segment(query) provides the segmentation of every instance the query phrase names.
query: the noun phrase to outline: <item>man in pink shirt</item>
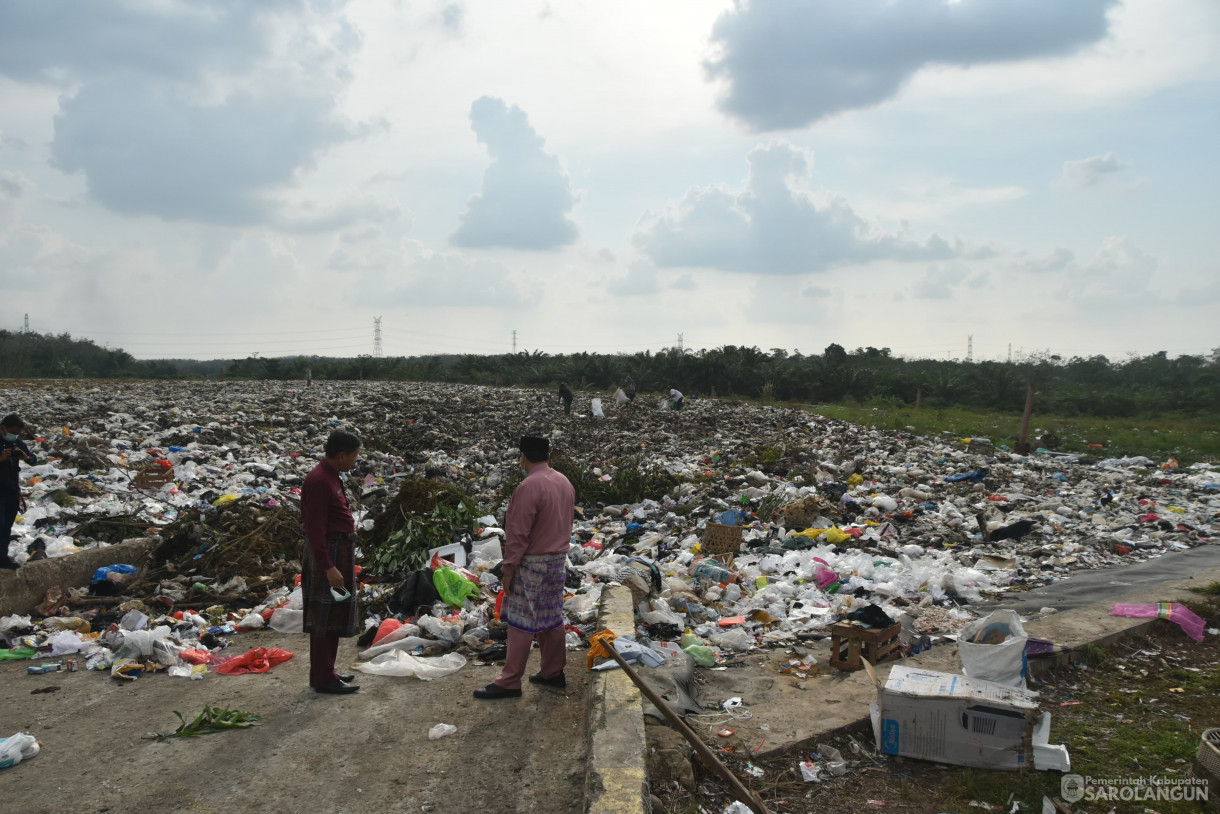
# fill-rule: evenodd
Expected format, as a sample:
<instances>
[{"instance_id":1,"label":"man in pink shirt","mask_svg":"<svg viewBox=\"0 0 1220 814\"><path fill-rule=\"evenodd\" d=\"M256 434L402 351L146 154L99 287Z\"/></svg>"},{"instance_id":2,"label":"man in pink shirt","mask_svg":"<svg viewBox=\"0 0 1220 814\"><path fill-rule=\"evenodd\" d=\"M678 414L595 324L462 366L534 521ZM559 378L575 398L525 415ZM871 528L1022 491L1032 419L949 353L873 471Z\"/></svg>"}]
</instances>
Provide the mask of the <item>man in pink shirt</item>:
<instances>
[{"instance_id":1,"label":"man in pink shirt","mask_svg":"<svg viewBox=\"0 0 1220 814\"><path fill-rule=\"evenodd\" d=\"M549 467L549 440L541 437L522 437L520 464L527 474L510 499L505 523L506 541L502 568L505 597L502 615L508 626L505 666L496 681L474 692L474 697L485 700L521 696L521 685L533 640L537 636L541 658L541 671L530 678L531 683L558 688L566 687L564 672L566 657L563 604L567 553L569 548L574 510L574 488L565 476Z\"/></svg>"}]
</instances>

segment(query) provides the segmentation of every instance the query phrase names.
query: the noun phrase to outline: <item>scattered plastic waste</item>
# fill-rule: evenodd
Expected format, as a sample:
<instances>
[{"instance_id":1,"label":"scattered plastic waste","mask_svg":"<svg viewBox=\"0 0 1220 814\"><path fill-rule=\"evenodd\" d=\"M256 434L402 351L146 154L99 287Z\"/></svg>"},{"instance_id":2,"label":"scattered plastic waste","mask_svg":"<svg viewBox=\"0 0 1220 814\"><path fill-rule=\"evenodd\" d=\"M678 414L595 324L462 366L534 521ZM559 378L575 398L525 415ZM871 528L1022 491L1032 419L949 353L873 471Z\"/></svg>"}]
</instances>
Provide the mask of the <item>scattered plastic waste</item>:
<instances>
[{"instance_id":1,"label":"scattered plastic waste","mask_svg":"<svg viewBox=\"0 0 1220 814\"><path fill-rule=\"evenodd\" d=\"M824 763L827 771L836 776L842 776L846 774L848 770L846 761L839 750L826 744L819 744L817 748L818 754Z\"/></svg>"},{"instance_id":2,"label":"scattered plastic waste","mask_svg":"<svg viewBox=\"0 0 1220 814\"><path fill-rule=\"evenodd\" d=\"M1116 604L1110 615L1140 618L1158 618L1167 619L1178 624L1187 635L1197 642L1201 642L1206 624L1203 620L1187 607L1178 603L1161 603L1157 604Z\"/></svg>"},{"instance_id":3,"label":"scattered plastic waste","mask_svg":"<svg viewBox=\"0 0 1220 814\"><path fill-rule=\"evenodd\" d=\"M394 650L373 657L370 661L357 664L354 668L369 675L376 675L402 677L415 677L424 680L433 680L455 673L465 665L467 660L458 653L450 653L436 657L416 657L400 650Z\"/></svg>"},{"instance_id":4,"label":"scattered plastic waste","mask_svg":"<svg viewBox=\"0 0 1220 814\"><path fill-rule=\"evenodd\" d=\"M224 660L217 668L217 672L224 675L239 675L249 673L268 673L272 667L292 658L293 653L277 648L256 647L238 656Z\"/></svg>"},{"instance_id":5,"label":"scattered plastic waste","mask_svg":"<svg viewBox=\"0 0 1220 814\"><path fill-rule=\"evenodd\" d=\"M1022 457L977 438L923 437L853 425L802 411L707 399L687 399L680 413L652 410L653 401L596 395L601 418L565 414L549 392L461 385L353 382L336 389L261 382L135 382L75 389L23 387L23 417L44 433L31 446L42 465L20 470L28 509L16 519L11 553L22 565L134 539L151 541L158 569L109 566L93 574L89 585L58 585L33 608L5 609L0 621L0 660L78 656L84 668L123 678L197 677L239 667L242 635L251 630L301 632L299 487L331 429L343 426L371 440L348 479L366 571L353 591L365 618L358 670L372 674L439 678L460 670L469 658L487 664L503 657L504 629L497 615L506 504L517 475L516 437L523 426L544 426L581 496L569 548L565 609L569 647L588 647L604 585L621 584L637 609L637 666L691 661L703 670L732 670L761 648L786 648L828 636L830 627L871 607L901 623L904 655L945 641L976 620L978 603L1069 578L1077 571L1139 561L1210 543L1220 501L1220 466L1057 453L1052 448ZM379 546L409 534L404 517L428 529L412 559L378 566ZM441 515L460 502L465 525L452 537ZM812 658L790 656L788 681L816 666Z\"/></svg>"},{"instance_id":6,"label":"scattered plastic waste","mask_svg":"<svg viewBox=\"0 0 1220 814\"><path fill-rule=\"evenodd\" d=\"M0 741L0 769L9 768L34 757L39 753L41 747L38 741L31 735L19 732Z\"/></svg>"},{"instance_id":7,"label":"scattered plastic waste","mask_svg":"<svg viewBox=\"0 0 1220 814\"><path fill-rule=\"evenodd\" d=\"M439 723L429 729L428 736L428 740L437 740L456 733L458 728L454 725L443 723Z\"/></svg>"}]
</instances>

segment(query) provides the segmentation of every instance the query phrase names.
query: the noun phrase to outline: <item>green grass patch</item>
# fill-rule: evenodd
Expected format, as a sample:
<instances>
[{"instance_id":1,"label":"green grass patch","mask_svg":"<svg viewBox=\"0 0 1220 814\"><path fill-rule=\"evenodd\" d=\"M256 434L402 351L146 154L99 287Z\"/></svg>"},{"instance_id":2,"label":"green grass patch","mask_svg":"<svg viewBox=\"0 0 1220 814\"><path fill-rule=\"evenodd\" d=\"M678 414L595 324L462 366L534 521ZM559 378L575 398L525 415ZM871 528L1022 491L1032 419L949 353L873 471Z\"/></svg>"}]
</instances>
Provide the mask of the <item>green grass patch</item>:
<instances>
[{"instance_id":1,"label":"green grass patch","mask_svg":"<svg viewBox=\"0 0 1220 814\"><path fill-rule=\"evenodd\" d=\"M1092 668L1097 668L1107 666L1113 662L1114 658L1112 653L1107 649L1092 643L1085 643L1075 650L1077 662Z\"/></svg>"},{"instance_id":2,"label":"green grass patch","mask_svg":"<svg viewBox=\"0 0 1220 814\"><path fill-rule=\"evenodd\" d=\"M1220 580L1201 587L1192 587L1189 590L1195 593L1210 597L1220 597Z\"/></svg>"},{"instance_id":3,"label":"green grass patch","mask_svg":"<svg viewBox=\"0 0 1220 814\"><path fill-rule=\"evenodd\" d=\"M1144 416L1133 418L1068 417L1037 414L1036 409L1031 421L1029 440L1032 448L1038 448L1038 436L1052 435L1057 438L1056 451L1079 452L1099 457L1147 456L1158 464L1174 456L1182 467L1201 461L1220 461L1220 422L1211 417ZM880 406L833 404L820 404L803 408L819 415L891 431L912 432L921 436L963 438L979 436L989 438L997 445L1015 446L1022 414L958 408L926 408L917 410L909 405L884 404Z\"/></svg>"}]
</instances>

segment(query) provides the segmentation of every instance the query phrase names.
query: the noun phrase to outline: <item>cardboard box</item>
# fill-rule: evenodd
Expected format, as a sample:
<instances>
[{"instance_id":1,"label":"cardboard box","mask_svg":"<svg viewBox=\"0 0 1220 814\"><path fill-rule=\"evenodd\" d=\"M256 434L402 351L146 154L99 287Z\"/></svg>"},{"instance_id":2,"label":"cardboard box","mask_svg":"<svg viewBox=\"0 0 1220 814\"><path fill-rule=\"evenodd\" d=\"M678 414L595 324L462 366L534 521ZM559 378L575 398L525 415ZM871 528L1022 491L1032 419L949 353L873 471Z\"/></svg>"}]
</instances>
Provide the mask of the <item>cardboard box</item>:
<instances>
[{"instance_id":1,"label":"cardboard box","mask_svg":"<svg viewBox=\"0 0 1220 814\"><path fill-rule=\"evenodd\" d=\"M1036 692L956 675L898 665L892 668L888 681L882 686L870 664L868 669L878 686L878 701L873 706L874 733L881 753L986 769L1019 770L1032 763L1034 768L1067 771L1070 767L1065 746L1049 746L1050 715L1039 712Z\"/></svg>"}]
</instances>

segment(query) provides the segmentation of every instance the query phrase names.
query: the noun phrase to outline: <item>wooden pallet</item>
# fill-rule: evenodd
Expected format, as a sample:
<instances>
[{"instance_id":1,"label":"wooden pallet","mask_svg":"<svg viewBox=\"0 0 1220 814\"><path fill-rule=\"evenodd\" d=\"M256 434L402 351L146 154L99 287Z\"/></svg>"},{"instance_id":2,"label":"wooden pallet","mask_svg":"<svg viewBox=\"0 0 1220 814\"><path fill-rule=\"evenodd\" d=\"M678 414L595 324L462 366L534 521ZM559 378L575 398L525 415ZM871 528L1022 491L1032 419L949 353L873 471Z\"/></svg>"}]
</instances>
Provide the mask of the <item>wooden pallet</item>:
<instances>
[{"instance_id":1,"label":"wooden pallet","mask_svg":"<svg viewBox=\"0 0 1220 814\"><path fill-rule=\"evenodd\" d=\"M899 634L902 626L898 623L883 629L864 628L848 622L838 622L831 626L831 646L830 665L842 671L856 671L864 668L863 659L874 665L898 658L901 653L899 645Z\"/></svg>"},{"instance_id":2,"label":"wooden pallet","mask_svg":"<svg viewBox=\"0 0 1220 814\"><path fill-rule=\"evenodd\" d=\"M707 556L722 559L735 557L739 551L743 537L743 528L739 526L732 526L710 523L706 524L702 540L701 547L702 553Z\"/></svg>"},{"instance_id":3,"label":"wooden pallet","mask_svg":"<svg viewBox=\"0 0 1220 814\"><path fill-rule=\"evenodd\" d=\"M151 465L138 472L132 480L132 485L138 489L148 489L157 490L173 480L173 468L164 468L158 465Z\"/></svg>"}]
</instances>

